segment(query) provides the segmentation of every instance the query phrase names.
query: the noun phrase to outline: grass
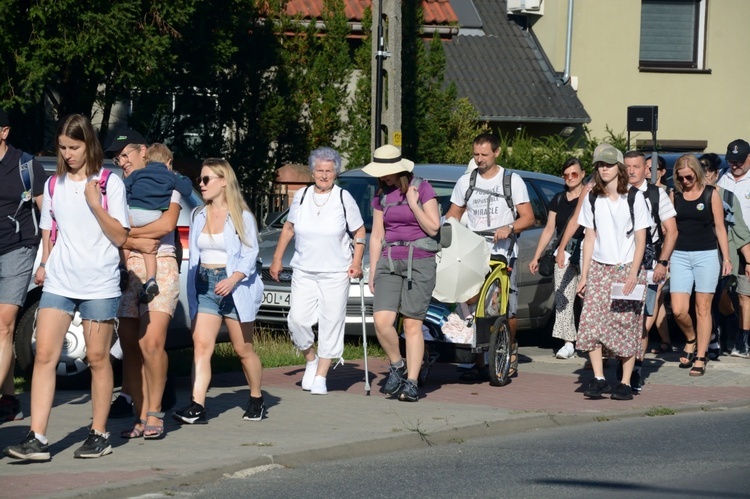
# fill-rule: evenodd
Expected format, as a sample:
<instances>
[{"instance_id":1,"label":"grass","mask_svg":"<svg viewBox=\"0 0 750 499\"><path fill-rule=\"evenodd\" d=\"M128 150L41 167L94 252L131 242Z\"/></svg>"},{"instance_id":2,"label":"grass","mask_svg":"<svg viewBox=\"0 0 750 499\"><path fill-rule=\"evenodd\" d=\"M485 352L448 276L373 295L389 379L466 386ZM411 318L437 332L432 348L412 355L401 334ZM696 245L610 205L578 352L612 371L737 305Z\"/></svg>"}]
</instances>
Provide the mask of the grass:
<instances>
[{"instance_id":1,"label":"grass","mask_svg":"<svg viewBox=\"0 0 750 499\"><path fill-rule=\"evenodd\" d=\"M674 415L677 413L672 409L664 407L654 407L645 412L645 416L649 417L664 416Z\"/></svg>"},{"instance_id":2,"label":"grass","mask_svg":"<svg viewBox=\"0 0 750 499\"><path fill-rule=\"evenodd\" d=\"M255 333L254 342L256 351L260 357L264 368L304 365L304 357L296 349L286 333L263 328L258 328ZM221 343L216 345L215 351L212 359L212 371L215 373L241 371L240 363L234 352L231 343ZM189 376L191 370L193 355L192 348L169 351L169 372L178 376ZM345 360L355 360L364 358L364 354L361 337L346 337L343 356ZM368 338L368 357L385 357L385 353L374 338Z\"/></svg>"}]
</instances>

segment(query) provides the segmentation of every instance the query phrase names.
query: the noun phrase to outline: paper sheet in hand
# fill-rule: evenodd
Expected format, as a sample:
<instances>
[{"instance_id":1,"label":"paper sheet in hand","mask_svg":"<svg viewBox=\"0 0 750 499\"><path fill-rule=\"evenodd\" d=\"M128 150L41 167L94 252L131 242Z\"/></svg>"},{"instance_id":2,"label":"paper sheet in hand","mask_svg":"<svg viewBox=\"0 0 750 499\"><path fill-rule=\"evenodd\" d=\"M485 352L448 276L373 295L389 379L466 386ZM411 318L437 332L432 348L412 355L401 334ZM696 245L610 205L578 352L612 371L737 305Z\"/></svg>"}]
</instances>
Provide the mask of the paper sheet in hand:
<instances>
[{"instance_id":1,"label":"paper sheet in hand","mask_svg":"<svg viewBox=\"0 0 750 499\"><path fill-rule=\"evenodd\" d=\"M633 291L628 295L623 294L624 283L613 283L611 293L611 299L616 300L629 300L640 301L643 299L645 290L645 285L639 284L635 286Z\"/></svg>"}]
</instances>

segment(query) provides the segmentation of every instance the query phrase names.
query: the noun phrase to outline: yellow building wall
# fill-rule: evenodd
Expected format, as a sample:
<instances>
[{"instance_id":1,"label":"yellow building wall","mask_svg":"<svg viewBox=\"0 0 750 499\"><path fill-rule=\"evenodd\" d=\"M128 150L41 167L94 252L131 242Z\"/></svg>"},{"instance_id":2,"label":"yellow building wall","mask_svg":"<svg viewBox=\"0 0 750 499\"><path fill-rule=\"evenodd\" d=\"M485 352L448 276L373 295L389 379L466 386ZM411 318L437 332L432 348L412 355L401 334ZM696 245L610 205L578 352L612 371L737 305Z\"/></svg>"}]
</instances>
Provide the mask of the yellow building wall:
<instances>
[{"instance_id":1,"label":"yellow building wall","mask_svg":"<svg viewBox=\"0 0 750 499\"><path fill-rule=\"evenodd\" d=\"M574 0L571 76L577 81L578 95L592 120L589 126L594 137L604 138L607 124L615 133L627 133L627 107L633 105L655 105L659 107L657 140L704 140L708 142L706 152L724 153L729 142L739 137L750 141L750 0L707 0L707 29L704 67L712 73L659 73L639 71L640 22L641 2L637 0ZM532 29L557 72L564 71L568 2L564 0L546 0L544 14L534 22ZM638 139L651 139L649 132L634 132L631 136L631 146Z\"/></svg>"}]
</instances>

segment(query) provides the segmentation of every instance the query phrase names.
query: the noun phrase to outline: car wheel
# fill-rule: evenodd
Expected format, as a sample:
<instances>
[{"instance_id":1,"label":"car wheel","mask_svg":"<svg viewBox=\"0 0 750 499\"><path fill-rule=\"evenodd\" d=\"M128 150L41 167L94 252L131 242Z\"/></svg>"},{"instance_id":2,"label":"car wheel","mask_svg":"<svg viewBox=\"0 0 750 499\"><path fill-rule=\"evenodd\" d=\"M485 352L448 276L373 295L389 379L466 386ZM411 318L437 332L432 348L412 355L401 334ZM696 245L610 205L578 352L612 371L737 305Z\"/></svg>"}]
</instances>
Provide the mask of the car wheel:
<instances>
[{"instance_id":1,"label":"car wheel","mask_svg":"<svg viewBox=\"0 0 750 499\"><path fill-rule=\"evenodd\" d=\"M89 367L85 360L86 352L82 323L77 311L65 336L60 359L57 368L58 381L67 380L71 381L80 379L89 371ZM39 302L37 301L27 308L21 317L16 331L14 343L17 365L29 378L32 374L36 349L36 318Z\"/></svg>"}]
</instances>

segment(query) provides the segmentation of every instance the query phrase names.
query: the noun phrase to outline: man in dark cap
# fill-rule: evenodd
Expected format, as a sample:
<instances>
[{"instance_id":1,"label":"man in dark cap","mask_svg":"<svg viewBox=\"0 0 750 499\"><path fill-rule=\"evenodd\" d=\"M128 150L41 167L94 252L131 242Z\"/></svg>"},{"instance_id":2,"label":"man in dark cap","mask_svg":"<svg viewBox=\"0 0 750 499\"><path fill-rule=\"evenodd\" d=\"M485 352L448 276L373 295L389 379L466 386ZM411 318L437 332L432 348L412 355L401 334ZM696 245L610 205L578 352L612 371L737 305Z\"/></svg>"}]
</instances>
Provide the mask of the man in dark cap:
<instances>
[{"instance_id":1,"label":"man in dark cap","mask_svg":"<svg viewBox=\"0 0 750 499\"><path fill-rule=\"evenodd\" d=\"M750 220L750 179L748 172L750 168L750 145L746 140L736 139L728 144L725 159L730 168L729 173L724 175L718 180L717 185L729 191L733 192L741 207L744 220ZM748 344L750 335L750 281L745 274L745 270L750 263L742 257L738 271L737 292L739 296L740 310L740 333L737 337L734 346L727 345L731 350L732 357L750 358L750 348Z\"/></svg>"},{"instance_id":2,"label":"man in dark cap","mask_svg":"<svg viewBox=\"0 0 750 499\"><path fill-rule=\"evenodd\" d=\"M14 396L14 376L13 338L17 314L25 301L40 240L40 233L37 220L38 216L33 207L34 203L40 211L44 186L47 177L41 164L30 155L11 146L7 141L10 130L10 122L6 112L0 108L0 390L2 394L0 401L0 422L11 421L23 418L19 400Z\"/></svg>"}]
</instances>

